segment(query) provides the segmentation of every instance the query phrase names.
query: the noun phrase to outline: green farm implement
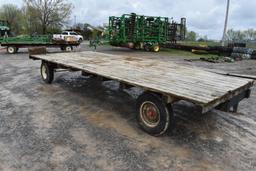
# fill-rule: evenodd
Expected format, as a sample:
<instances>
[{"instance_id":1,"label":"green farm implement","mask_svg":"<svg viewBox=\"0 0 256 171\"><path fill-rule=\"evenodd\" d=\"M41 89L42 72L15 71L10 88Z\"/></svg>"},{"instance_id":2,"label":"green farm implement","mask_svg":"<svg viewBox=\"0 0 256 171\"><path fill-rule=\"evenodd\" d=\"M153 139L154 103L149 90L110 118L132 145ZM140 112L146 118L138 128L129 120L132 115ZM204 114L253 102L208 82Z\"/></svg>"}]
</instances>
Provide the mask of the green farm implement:
<instances>
[{"instance_id":1,"label":"green farm implement","mask_svg":"<svg viewBox=\"0 0 256 171\"><path fill-rule=\"evenodd\" d=\"M156 17L139 15L133 14L125 14L120 17L113 16L109 17L109 41L111 45L116 46L123 46L136 49L143 49L147 51L152 51L159 52L161 44L168 42L176 42L176 40L180 40L184 39L185 35L186 19L184 18L181 19L181 23L179 24L173 21L169 21L168 17Z\"/></svg>"},{"instance_id":2,"label":"green farm implement","mask_svg":"<svg viewBox=\"0 0 256 171\"><path fill-rule=\"evenodd\" d=\"M62 51L63 50L68 51L72 51L74 46L78 46L80 43L76 41L72 42L63 40L55 40L49 35L44 35L40 36L36 35L38 36L29 36L11 37L4 37L0 38L0 45L3 47L7 47L7 52L11 54L18 52L19 48L25 48L42 46L47 47L60 47Z\"/></svg>"},{"instance_id":3,"label":"green farm implement","mask_svg":"<svg viewBox=\"0 0 256 171\"><path fill-rule=\"evenodd\" d=\"M8 35L10 31L9 25L7 21L1 20L0 21L0 37L6 35Z\"/></svg>"}]
</instances>

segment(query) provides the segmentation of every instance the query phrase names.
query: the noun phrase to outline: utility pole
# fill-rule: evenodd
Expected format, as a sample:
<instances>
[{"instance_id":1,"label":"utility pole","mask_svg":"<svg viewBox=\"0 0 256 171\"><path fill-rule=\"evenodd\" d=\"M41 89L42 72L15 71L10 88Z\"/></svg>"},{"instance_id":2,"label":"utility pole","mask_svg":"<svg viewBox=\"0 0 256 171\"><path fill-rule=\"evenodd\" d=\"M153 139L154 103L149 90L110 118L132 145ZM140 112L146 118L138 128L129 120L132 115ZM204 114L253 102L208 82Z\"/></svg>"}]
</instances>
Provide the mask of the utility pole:
<instances>
[{"instance_id":1,"label":"utility pole","mask_svg":"<svg viewBox=\"0 0 256 171\"><path fill-rule=\"evenodd\" d=\"M225 42L227 34L227 28L228 20L229 12L230 0L227 0L227 4L226 13L225 21L223 34L222 41L222 46L226 45L225 44Z\"/></svg>"}]
</instances>

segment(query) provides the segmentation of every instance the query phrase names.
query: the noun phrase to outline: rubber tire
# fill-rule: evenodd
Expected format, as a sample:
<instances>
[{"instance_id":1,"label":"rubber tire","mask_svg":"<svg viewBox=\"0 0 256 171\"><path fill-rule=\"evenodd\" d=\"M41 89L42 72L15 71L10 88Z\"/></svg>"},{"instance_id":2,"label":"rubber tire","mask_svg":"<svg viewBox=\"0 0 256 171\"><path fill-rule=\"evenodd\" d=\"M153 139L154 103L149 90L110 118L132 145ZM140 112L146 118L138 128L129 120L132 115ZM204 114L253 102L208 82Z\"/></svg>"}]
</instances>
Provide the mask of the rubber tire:
<instances>
[{"instance_id":1,"label":"rubber tire","mask_svg":"<svg viewBox=\"0 0 256 171\"><path fill-rule=\"evenodd\" d=\"M81 37L78 42L81 43L82 43L83 39Z\"/></svg>"},{"instance_id":2,"label":"rubber tire","mask_svg":"<svg viewBox=\"0 0 256 171\"><path fill-rule=\"evenodd\" d=\"M41 77L44 82L48 84L51 84L54 78L54 69L51 65L51 64L44 61L42 61L40 69ZM43 77L42 70L43 67L47 68L46 69L46 75L47 77L45 78Z\"/></svg>"},{"instance_id":3,"label":"rubber tire","mask_svg":"<svg viewBox=\"0 0 256 171\"><path fill-rule=\"evenodd\" d=\"M71 46L66 46L65 49L66 52L71 52L73 49L73 47ZM69 48L70 48L70 49L69 50Z\"/></svg>"},{"instance_id":4,"label":"rubber tire","mask_svg":"<svg viewBox=\"0 0 256 171\"><path fill-rule=\"evenodd\" d=\"M158 45L154 45L152 49L153 49L153 52L159 52L160 50L160 46Z\"/></svg>"},{"instance_id":5,"label":"rubber tire","mask_svg":"<svg viewBox=\"0 0 256 171\"><path fill-rule=\"evenodd\" d=\"M147 44L144 45L144 50L148 52L151 50L151 45Z\"/></svg>"},{"instance_id":6,"label":"rubber tire","mask_svg":"<svg viewBox=\"0 0 256 171\"><path fill-rule=\"evenodd\" d=\"M173 119L173 114L171 105L166 105L158 94L150 93L146 92L144 93L138 97L136 104L136 110L137 118L136 116L139 125L143 130L149 134L154 136L158 136L163 134L168 130L173 127L174 120ZM148 127L142 120L140 114L140 109L141 105L146 101L150 101L150 102L155 104L158 109L160 113L160 121L158 125L154 127ZM173 125L172 126L172 127L169 126Z\"/></svg>"},{"instance_id":7,"label":"rubber tire","mask_svg":"<svg viewBox=\"0 0 256 171\"><path fill-rule=\"evenodd\" d=\"M11 54L15 54L17 52L17 48L13 46L8 46L7 49L7 53Z\"/></svg>"}]
</instances>

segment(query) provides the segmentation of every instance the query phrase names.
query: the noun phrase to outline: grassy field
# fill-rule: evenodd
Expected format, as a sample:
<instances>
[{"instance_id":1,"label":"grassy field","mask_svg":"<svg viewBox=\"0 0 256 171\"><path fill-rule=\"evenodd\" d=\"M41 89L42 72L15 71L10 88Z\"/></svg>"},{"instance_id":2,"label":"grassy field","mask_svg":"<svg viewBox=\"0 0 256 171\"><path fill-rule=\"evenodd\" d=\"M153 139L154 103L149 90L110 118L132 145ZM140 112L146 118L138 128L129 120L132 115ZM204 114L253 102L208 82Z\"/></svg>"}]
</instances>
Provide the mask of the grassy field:
<instances>
[{"instance_id":1,"label":"grassy field","mask_svg":"<svg viewBox=\"0 0 256 171\"><path fill-rule=\"evenodd\" d=\"M182 42L177 42L184 45L199 46L221 46L221 43L219 42L210 41L204 42L188 41L180 41ZM246 46L249 48L255 49L256 51L256 43L252 43L248 42L250 43L246 43Z\"/></svg>"},{"instance_id":2,"label":"grassy field","mask_svg":"<svg viewBox=\"0 0 256 171\"><path fill-rule=\"evenodd\" d=\"M198 59L203 57L206 58L216 57L219 55L211 54L196 54L189 51L186 51L174 49L163 48L162 50L161 48L161 52L167 53L174 56L181 57L195 58L199 58Z\"/></svg>"}]
</instances>

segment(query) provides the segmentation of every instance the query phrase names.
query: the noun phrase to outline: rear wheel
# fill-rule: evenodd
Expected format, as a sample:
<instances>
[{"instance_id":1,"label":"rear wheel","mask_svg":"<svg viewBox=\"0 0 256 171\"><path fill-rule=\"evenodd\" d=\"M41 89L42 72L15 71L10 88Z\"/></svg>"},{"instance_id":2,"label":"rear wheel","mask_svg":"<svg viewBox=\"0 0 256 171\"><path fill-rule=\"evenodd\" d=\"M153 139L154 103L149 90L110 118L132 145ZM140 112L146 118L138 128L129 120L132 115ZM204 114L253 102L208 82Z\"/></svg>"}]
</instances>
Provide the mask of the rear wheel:
<instances>
[{"instance_id":1,"label":"rear wheel","mask_svg":"<svg viewBox=\"0 0 256 171\"><path fill-rule=\"evenodd\" d=\"M160 50L160 46L158 45L154 45L153 48L154 53L155 52L159 52Z\"/></svg>"},{"instance_id":2,"label":"rear wheel","mask_svg":"<svg viewBox=\"0 0 256 171\"><path fill-rule=\"evenodd\" d=\"M144 131L152 135L156 136L164 134L168 129L173 122L173 113L171 109L171 106L167 106L159 96L155 94L151 93L142 93L137 100L136 108L137 114L137 119L140 126Z\"/></svg>"},{"instance_id":3,"label":"rear wheel","mask_svg":"<svg viewBox=\"0 0 256 171\"><path fill-rule=\"evenodd\" d=\"M13 46L9 46L7 47L7 51L9 54L13 54L17 52L17 48Z\"/></svg>"},{"instance_id":4,"label":"rear wheel","mask_svg":"<svg viewBox=\"0 0 256 171\"><path fill-rule=\"evenodd\" d=\"M65 51L70 52L74 49L73 48L72 46L66 46L65 49Z\"/></svg>"},{"instance_id":5,"label":"rear wheel","mask_svg":"<svg viewBox=\"0 0 256 171\"><path fill-rule=\"evenodd\" d=\"M144 45L144 50L148 52L151 50L151 45L147 44Z\"/></svg>"},{"instance_id":6,"label":"rear wheel","mask_svg":"<svg viewBox=\"0 0 256 171\"><path fill-rule=\"evenodd\" d=\"M51 65L51 64L44 61L42 61L41 67L40 69L41 73L41 77L44 82L48 84L51 84L54 78L54 69Z\"/></svg>"}]
</instances>

